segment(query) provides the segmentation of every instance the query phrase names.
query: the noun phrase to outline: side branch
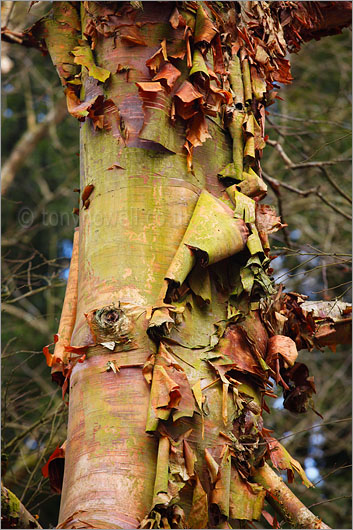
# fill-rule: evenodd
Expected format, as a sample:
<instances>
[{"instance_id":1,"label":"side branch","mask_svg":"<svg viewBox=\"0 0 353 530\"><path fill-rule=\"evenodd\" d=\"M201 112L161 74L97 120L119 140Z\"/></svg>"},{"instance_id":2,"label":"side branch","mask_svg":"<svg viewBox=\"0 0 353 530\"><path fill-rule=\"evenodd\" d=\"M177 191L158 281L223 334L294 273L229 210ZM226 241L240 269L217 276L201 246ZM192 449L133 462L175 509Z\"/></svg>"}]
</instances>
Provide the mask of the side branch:
<instances>
[{"instance_id":1,"label":"side branch","mask_svg":"<svg viewBox=\"0 0 353 530\"><path fill-rule=\"evenodd\" d=\"M293 292L289 293L283 293L281 287L271 302L263 305L263 316L272 334L283 334L295 341L298 350L305 349L311 350L314 346L320 348L328 345L333 350L339 344L350 344L352 327L352 304L338 301L306 301L304 296Z\"/></svg>"},{"instance_id":2,"label":"side branch","mask_svg":"<svg viewBox=\"0 0 353 530\"><path fill-rule=\"evenodd\" d=\"M18 319L20 319L27 323L30 326L44 335L48 335L50 331L47 321L42 318L32 314L16 306L10 305L12 304L2 303L2 311L4 311Z\"/></svg>"},{"instance_id":3,"label":"side branch","mask_svg":"<svg viewBox=\"0 0 353 530\"><path fill-rule=\"evenodd\" d=\"M340 344L350 344L352 332L352 308L351 304L337 301L321 301L311 302L307 301L300 306L305 312L310 313L313 317L317 327L314 336L314 341L316 345L320 347L327 346L334 346Z\"/></svg>"},{"instance_id":4,"label":"side branch","mask_svg":"<svg viewBox=\"0 0 353 530\"><path fill-rule=\"evenodd\" d=\"M1 485L1 528L36 528L41 529L42 527L38 522L23 505L17 497L9 490L5 487Z\"/></svg>"},{"instance_id":5,"label":"side branch","mask_svg":"<svg viewBox=\"0 0 353 530\"><path fill-rule=\"evenodd\" d=\"M278 2L278 4L286 4L281 12L282 24L284 31L285 39L292 50L299 50L302 41L306 42L314 39L318 40L322 37L329 35L334 35L341 32L343 28L350 26L352 21L352 3L347 1L333 1L327 2L306 1L302 2L294 2L291 7L287 3ZM288 11L290 11L292 16L288 17ZM277 2L272 3L277 5Z\"/></svg>"},{"instance_id":6,"label":"side branch","mask_svg":"<svg viewBox=\"0 0 353 530\"><path fill-rule=\"evenodd\" d=\"M273 471L269 465L266 464L257 470L254 476L254 480L266 489L266 498L276 511L290 524L292 528L301 528L326 529L330 528L319 518L312 513L294 494L287 486L282 479Z\"/></svg>"}]
</instances>

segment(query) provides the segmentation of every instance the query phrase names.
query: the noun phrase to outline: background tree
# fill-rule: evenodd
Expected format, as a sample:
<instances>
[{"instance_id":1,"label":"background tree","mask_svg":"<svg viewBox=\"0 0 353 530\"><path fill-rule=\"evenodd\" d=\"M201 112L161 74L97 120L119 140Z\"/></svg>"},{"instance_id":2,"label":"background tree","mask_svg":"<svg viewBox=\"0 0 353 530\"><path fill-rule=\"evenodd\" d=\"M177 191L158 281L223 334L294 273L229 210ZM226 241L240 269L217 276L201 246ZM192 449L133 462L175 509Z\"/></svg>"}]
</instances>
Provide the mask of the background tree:
<instances>
[{"instance_id":1,"label":"background tree","mask_svg":"<svg viewBox=\"0 0 353 530\"><path fill-rule=\"evenodd\" d=\"M30 266L30 271L28 274L28 266L26 270L26 274L25 278L27 279L31 273L31 270L33 267L32 263ZM267 171L271 179L271 175L273 175L273 173L271 173L271 166L269 166L269 168ZM19 281L23 280L23 276L22 274L22 278L19 274L18 279ZM30 282L29 289L31 292L33 289ZM293 256L295 257L293 258L293 257L291 258L293 262L293 259L297 259L297 254ZM32 296L36 296L36 293L34 293L30 295ZM333 200L336 201L337 199L336 195ZM283 123L280 123L279 126L283 126ZM329 258L329 256L325 256L325 258ZM293 239L295 237L294 233L293 235ZM339 294L342 294L342 292L341 290ZM293 131L297 133L299 132L297 131ZM293 181L291 179L291 185ZM26 296L26 298L29 298L29 296ZM17 303L21 301L19 299ZM33 383L31 380L31 384L33 385ZM25 231L22 231L22 235L24 232ZM298 224L294 225L297 226L298 226ZM25 233L28 234L28 231ZM288 245L288 242L285 244ZM46 266L47 266L47 264L43 265ZM57 231L57 227L55 227L56 229ZM292 153L289 154L292 156L294 156L290 154ZM298 133L297 136L299 136ZM309 149L309 147L306 148ZM310 151L309 154L311 154ZM303 223L304 225L306 224L304 223ZM344 264L344 265L348 266L345 264ZM320 255L319 258L320 260ZM37 297L39 294L38 292L38 294ZM18 314L17 316L19 316ZM19 439L18 441L20 441ZM267 150L268 152L268 149ZM196 154L196 151L195 152ZM314 179L314 176L313 177ZM273 177L272 178L273 180ZM287 219L286 220L287 222ZM293 242L292 243L293 245ZM305 249L304 250L305 252ZM276 430L277 432L277 429ZM38 466L37 467L38 469Z\"/></svg>"}]
</instances>

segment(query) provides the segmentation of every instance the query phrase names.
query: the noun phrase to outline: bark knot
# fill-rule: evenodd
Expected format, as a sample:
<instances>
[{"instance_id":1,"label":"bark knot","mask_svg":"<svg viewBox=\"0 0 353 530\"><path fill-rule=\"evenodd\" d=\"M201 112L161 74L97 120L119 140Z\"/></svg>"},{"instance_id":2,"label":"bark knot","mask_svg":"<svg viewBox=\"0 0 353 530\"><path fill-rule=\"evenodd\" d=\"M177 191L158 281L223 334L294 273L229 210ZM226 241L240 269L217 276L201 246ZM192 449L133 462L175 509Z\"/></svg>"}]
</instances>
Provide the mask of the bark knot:
<instances>
[{"instance_id":1,"label":"bark knot","mask_svg":"<svg viewBox=\"0 0 353 530\"><path fill-rule=\"evenodd\" d=\"M95 314L92 323L95 334L106 341L111 340L120 343L130 342L133 328L133 322L119 306L111 305L112 306L107 306L95 311Z\"/></svg>"}]
</instances>

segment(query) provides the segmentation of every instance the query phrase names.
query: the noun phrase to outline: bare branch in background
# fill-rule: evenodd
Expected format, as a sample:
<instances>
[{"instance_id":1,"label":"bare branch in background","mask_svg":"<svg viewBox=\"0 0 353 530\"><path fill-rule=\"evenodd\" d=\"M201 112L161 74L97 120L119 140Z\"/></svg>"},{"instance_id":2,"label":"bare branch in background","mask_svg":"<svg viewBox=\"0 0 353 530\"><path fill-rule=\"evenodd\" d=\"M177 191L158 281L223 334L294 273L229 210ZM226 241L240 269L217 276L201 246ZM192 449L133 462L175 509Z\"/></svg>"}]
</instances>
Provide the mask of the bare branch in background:
<instances>
[{"instance_id":1,"label":"bare branch in background","mask_svg":"<svg viewBox=\"0 0 353 530\"><path fill-rule=\"evenodd\" d=\"M346 162L350 162L352 158L347 158L319 161L313 161L298 163L294 163L285 152L282 145L277 141L275 141L268 139L266 143L271 146L275 148L285 163L287 168L293 170L306 168L313 167L317 167L322 168L320 167L335 165L339 163Z\"/></svg>"},{"instance_id":2,"label":"bare branch in background","mask_svg":"<svg viewBox=\"0 0 353 530\"><path fill-rule=\"evenodd\" d=\"M277 141L273 141L268 139L267 144L275 148L286 165L287 169L294 170L316 167L322 171L326 178L339 194L351 203L352 203L352 199L332 180L324 166L329 165L334 165L338 163L351 161L351 159L337 159L326 161L314 161L295 164L290 158L284 150L283 146ZM319 186L308 190L301 190L276 179L275 179L264 173L265 179L272 187L277 187L277 191L280 186L285 188L289 191L293 192L305 197L311 194L315 195L323 202L337 213L349 220L352 220L352 216L346 213L340 208L326 198L324 194L319 190Z\"/></svg>"},{"instance_id":3,"label":"bare branch in background","mask_svg":"<svg viewBox=\"0 0 353 530\"><path fill-rule=\"evenodd\" d=\"M273 178L263 172L264 180L268 182L277 195L278 193L278 188L282 187L292 192L304 197L313 194L315 195L328 206L338 214L349 220L352 220L352 216L344 212L334 204L330 201L319 191L319 187L308 189L310 190L300 190L300 189Z\"/></svg>"},{"instance_id":4,"label":"bare branch in background","mask_svg":"<svg viewBox=\"0 0 353 530\"><path fill-rule=\"evenodd\" d=\"M14 299L8 301L8 304L14 303L20 300L41 292L49 288L54 288L59 287L65 285L65 282L59 282L56 284L52 284L49 281L48 285L43 286L35 290L29 291L21 295Z\"/></svg>"},{"instance_id":5,"label":"bare branch in background","mask_svg":"<svg viewBox=\"0 0 353 530\"><path fill-rule=\"evenodd\" d=\"M22 166L33 151L38 143L47 133L50 127L53 123L57 124L61 122L66 115L66 102L64 98L60 98L53 109L48 114L43 121L31 129L27 130L19 141L15 146L12 152L2 168L2 187L1 191L2 195L6 194L9 187L13 181L17 172Z\"/></svg>"},{"instance_id":6,"label":"bare branch in background","mask_svg":"<svg viewBox=\"0 0 353 530\"><path fill-rule=\"evenodd\" d=\"M263 170L262 174L265 181L269 183L275 194L279 194L279 187L282 187L292 192L302 196L305 197L312 194L316 194L317 190L317 188L311 188L307 190L302 190L286 183L274 178L270 176L265 172Z\"/></svg>"},{"instance_id":7,"label":"bare branch in background","mask_svg":"<svg viewBox=\"0 0 353 530\"><path fill-rule=\"evenodd\" d=\"M49 335L50 332L48 324L42 317L35 316L18 307L6 303L2 303L2 311L4 311L19 319L24 321L30 325L34 329L38 331L44 335Z\"/></svg>"},{"instance_id":8,"label":"bare branch in background","mask_svg":"<svg viewBox=\"0 0 353 530\"><path fill-rule=\"evenodd\" d=\"M345 193L338 185L337 182L332 179L325 167L321 166L320 165L320 169L323 174L328 181L337 192L343 197L351 204L352 204L352 198Z\"/></svg>"},{"instance_id":9,"label":"bare branch in background","mask_svg":"<svg viewBox=\"0 0 353 530\"><path fill-rule=\"evenodd\" d=\"M50 421L54 418L61 412L65 409L65 404L61 403L54 411L47 410L47 412L43 414L40 418L27 428L21 433L16 436L3 446L3 450L8 452L12 450L16 445L20 441L36 428Z\"/></svg>"}]
</instances>

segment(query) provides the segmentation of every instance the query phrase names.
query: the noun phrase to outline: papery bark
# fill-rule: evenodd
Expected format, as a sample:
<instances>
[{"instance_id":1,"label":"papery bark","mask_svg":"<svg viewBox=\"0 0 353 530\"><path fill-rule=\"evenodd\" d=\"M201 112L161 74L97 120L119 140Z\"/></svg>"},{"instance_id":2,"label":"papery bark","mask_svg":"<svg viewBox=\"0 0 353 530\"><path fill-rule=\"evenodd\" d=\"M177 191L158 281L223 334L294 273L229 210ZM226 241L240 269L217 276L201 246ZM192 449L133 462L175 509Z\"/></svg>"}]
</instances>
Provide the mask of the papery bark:
<instances>
[{"instance_id":1,"label":"papery bark","mask_svg":"<svg viewBox=\"0 0 353 530\"><path fill-rule=\"evenodd\" d=\"M257 203L266 193L259 162L264 146L264 115L274 82L291 82L285 35L291 35L293 18L284 23L286 13L296 11L293 2L242 3L225 11L208 3L144 2L142 8L138 2L55 2L53 16L41 21L27 36L36 36L47 46L65 89L69 110L81 123L81 191L77 299L69 302L76 307L75 323L70 316L65 325L72 341L65 348L76 356L64 359L66 382L70 375L68 436L65 454L65 470L58 528L184 528L188 519L195 525L225 528L246 519L259 519L265 495L264 483L252 473L270 456L261 413L268 408L264 397L272 394L268 378L295 362L296 347L286 356L279 333L266 325L265 312L271 310L275 290L268 275L269 234L283 226L271 207ZM255 28L267 27L268 51L259 44ZM269 336L275 344L267 365L266 356ZM338 24L337 31L348 24L346 14ZM296 461L287 457L289 474Z\"/></svg>"}]
</instances>

